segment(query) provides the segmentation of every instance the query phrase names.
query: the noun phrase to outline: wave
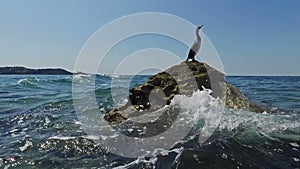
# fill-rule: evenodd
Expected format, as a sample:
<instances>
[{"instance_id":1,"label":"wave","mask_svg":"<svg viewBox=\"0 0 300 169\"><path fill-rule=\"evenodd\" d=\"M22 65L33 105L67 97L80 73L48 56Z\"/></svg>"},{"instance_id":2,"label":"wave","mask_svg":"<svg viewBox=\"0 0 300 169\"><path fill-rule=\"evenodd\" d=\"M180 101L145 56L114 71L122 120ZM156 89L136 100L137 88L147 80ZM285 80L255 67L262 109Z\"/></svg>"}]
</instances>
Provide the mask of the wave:
<instances>
[{"instance_id":1,"label":"wave","mask_svg":"<svg viewBox=\"0 0 300 169\"><path fill-rule=\"evenodd\" d=\"M75 79L83 78L87 78L95 75L87 74L82 74L78 73L80 74L76 74L72 77Z\"/></svg>"},{"instance_id":2,"label":"wave","mask_svg":"<svg viewBox=\"0 0 300 169\"><path fill-rule=\"evenodd\" d=\"M71 140L76 138L77 137L65 136L51 136L53 137L49 137L48 140Z\"/></svg>"},{"instance_id":3,"label":"wave","mask_svg":"<svg viewBox=\"0 0 300 169\"><path fill-rule=\"evenodd\" d=\"M34 78L24 78L19 80L18 80L16 85L9 86L12 88L17 87L23 86L21 87L23 87L34 90L37 89L42 89L43 87L44 86L40 85L40 79Z\"/></svg>"},{"instance_id":4,"label":"wave","mask_svg":"<svg viewBox=\"0 0 300 169\"><path fill-rule=\"evenodd\" d=\"M33 167L40 168L56 168L62 166L67 168L82 167L89 162L87 167L118 168L184 168L188 167L195 168L299 168L300 136L300 114L296 112L290 112L271 114L266 113L260 114L242 110L232 110L224 108L220 100L210 97L210 90L197 91L190 97L179 95L174 97L170 105L164 107L152 113L138 117L133 117L129 119L138 122L156 121L161 114L166 110L170 113L179 113L173 124L176 129L169 133L171 139L178 138L171 147L155 147L152 152L133 159L118 156L111 153L101 145L97 144L98 140L112 141L115 135L109 136L100 133L88 135L81 127L83 122L79 121L74 110L70 86L75 77L77 81L93 79L91 75L80 75L76 76L41 76L16 79L11 80L8 85L12 84L16 86L7 92L0 95L6 99L2 104L0 123L0 135L3 142L3 153L0 157L0 168L12 164L8 159L15 158L18 167L28 167L27 161L34 163ZM122 86L110 86L111 76L96 76L96 88L90 88L95 92L99 106L99 112L100 116L112 108L111 88L115 90L119 99L123 95L126 88ZM178 136L185 126L192 127L183 139ZM155 142L167 143L169 137L160 136ZM50 90L36 90L36 93L32 92L31 87L36 85ZM272 103L282 101L282 97L275 97L270 99ZM152 128L147 126L146 128L141 127L140 133ZM15 94L14 98L7 100L10 93ZM92 91L84 90L81 95L85 95ZM20 103L16 103L16 97L21 98ZM15 154L21 154L22 158L15 156ZM133 146L133 151L140 150ZM31 97L37 99L30 102ZM1 160L8 162L1 164ZM128 133L133 130L129 128ZM118 131L118 134L125 134Z\"/></svg>"},{"instance_id":5,"label":"wave","mask_svg":"<svg viewBox=\"0 0 300 169\"><path fill-rule=\"evenodd\" d=\"M29 85L34 83L35 82L39 82L39 79L33 78L35 79L29 78L23 78L25 79L21 79L17 81L17 84L22 85Z\"/></svg>"},{"instance_id":6,"label":"wave","mask_svg":"<svg viewBox=\"0 0 300 169\"><path fill-rule=\"evenodd\" d=\"M34 77L36 78L23 78L18 80L17 83L19 85L25 86L36 85L36 86L38 85L42 85L61 83L71 83L72 81L72 77L70 76L54 76L50 78L47 75L47 78L44 77L40 78ZM48 84L45 84L46 83Z\"/></svg>"},{"instance_id":7,"label":"wave","mask_svg":"<svg viewBox=\"0 0 300 169\"><path fill-rule=\"evenodd\" d=\"M236 110L228 110L223 114L221 123L220 124L219 128L222 129L226 129L230 131L237 129L239 126L244 125L254 125L258 127L260 129L265 132L270 132L283 130L292 129L300 127L300 114L298 113L280 114L256 113L248 111Z\"/></svg>"}]
</instances>

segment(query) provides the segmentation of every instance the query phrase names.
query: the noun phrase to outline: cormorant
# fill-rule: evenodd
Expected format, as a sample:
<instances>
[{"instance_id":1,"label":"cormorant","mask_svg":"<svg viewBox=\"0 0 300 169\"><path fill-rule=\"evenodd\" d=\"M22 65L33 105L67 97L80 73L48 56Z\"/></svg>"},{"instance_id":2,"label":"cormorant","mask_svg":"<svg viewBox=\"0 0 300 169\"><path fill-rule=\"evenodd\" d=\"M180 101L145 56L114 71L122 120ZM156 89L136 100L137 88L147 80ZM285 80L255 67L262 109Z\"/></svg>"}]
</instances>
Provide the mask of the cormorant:
<instances>
[{"instance_id":1,"label":"cormorant","mask_svg":"<svg viewBox=\"0 0 300 169\"><path fill-rule=\"evenodd\" d=\"M195 58L195 56L198 52L200 48L201 43L201 39L199 33L200 29L204 26L202 24L200 27L199 25L196 29L196 39L193 44L189 52L188 56L186 60L187 62L190 59L192 59L192 61L196 61Z\"/></svg>"}]
</instances>

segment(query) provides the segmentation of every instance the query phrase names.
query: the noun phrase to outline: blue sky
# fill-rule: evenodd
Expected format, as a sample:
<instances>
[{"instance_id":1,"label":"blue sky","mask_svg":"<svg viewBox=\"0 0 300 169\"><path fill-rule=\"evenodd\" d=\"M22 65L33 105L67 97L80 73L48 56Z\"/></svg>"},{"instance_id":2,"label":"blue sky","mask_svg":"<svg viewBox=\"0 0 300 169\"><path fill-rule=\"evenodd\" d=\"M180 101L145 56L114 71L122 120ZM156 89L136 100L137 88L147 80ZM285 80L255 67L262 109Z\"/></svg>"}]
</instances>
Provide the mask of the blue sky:
<instances>
[{"instance_id":1,"label":"blue sky","mask_svg":"<svg viewBox=\"0 0 300 169\"><path fill-rule=\"evenodd\" d=\"M203 31L213 43L221 58L226 73L230 75L300 75L300 1L296 0L255 0L205 1L195 0L191 1L151 0L111 0L107 1L95 0L50 0L46 1L32 0L0 0L0 50L1 66L21 65L34 68L49 67L61 67L73 71L76 59L81 49L89 37L97 30L113 20L120 17L140 12L160 12L173 14L185 19L196 25L205 24Z\"/></svg>"}]
</instances>

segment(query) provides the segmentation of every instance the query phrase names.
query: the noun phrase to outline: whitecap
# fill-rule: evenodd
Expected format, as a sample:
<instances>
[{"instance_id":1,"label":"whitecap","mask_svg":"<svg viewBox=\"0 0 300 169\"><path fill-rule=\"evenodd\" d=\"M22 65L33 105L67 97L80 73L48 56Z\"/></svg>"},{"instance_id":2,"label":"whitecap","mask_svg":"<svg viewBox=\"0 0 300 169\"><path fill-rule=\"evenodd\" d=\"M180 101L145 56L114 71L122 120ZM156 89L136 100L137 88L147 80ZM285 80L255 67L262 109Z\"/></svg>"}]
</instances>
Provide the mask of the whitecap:
<instances>
[{"instance_id":1,"label":"whitecap","mask_svg":"<svg viewBox=\"0 0 300 169\"><path fill-rule=\"evenodd\" d=\"M293 159L295 162L299 162L300 160L300 159L299 159L295 157L293 157Z\"/></svg>"},{"instance_id":2,"label":"whitecap","mask_svg":"<svg viewBox=\"0 0 300 169\"><path fill-rule=\"evenodd\" d=\"M22 152L26 150L27 150L28 147L32 147L33 146L32 142L31 142L27 140L26 140L25 144L23 146L19 147L20 151Z\"/></svg>"},{"instance_id":3,"label":"whitecap","mask_svg":"<svg viewBox=\"0 0 300 169\"><path fill-rule=\"evenodd\" d=\"M48 125L51 121L50 120L46 115L45 120L44 126Z\"/></svg>"},{"instance_id":4,"label":"whitecap","mask_svg":"<svg viewBox=\"0 0 300 169\"><path fill-rule=\"evenodd\" d=\"M80 125L83 124L79 121L75 121L74 124Z\"/></svg>"},{"instance_id":5,"label":"whitecap","mask_svg":"<svg viewBox=\"0 0 300 169\"><path fill-rule=\"evenodd\" d=\"M93 75L89 74L77 74L73 76L73 82L83 83L86 82L90 82L91 78L89 78Z\"/></svg>"},{"instance_id":6,"label":"whitecap","mask_svg":"<svg viewBox=\"0 0 300 169\"><path fill-rule=\"evenodd\" d=\"M75 137L61 136L51 136L53 137L49 137L48 140L54 139L59 140L69 140L77 138Z\"/></svg>"},{"instance_id":7,"label":"whitecap","mask_svg":"<svg viewBox=\"0 0 300 169\"><path fill-rule=\"evenodd\" d=\"M99 136L93 135L86 135L84 136L80 136L83 138L91 140L99 140Z\"/></svg>"},{"instance_id":8,"label":"whitecap","mask_svg":"<svg viewBox=\"0 0 300 169\"><path fill-rule=\"evenodd\" d=\"M290 145L292 145L294 147L298 147L300 146L296 143L292 143L294 142L290 143Z\"/></svg>"},{"instance_id":9,"label":"whitecap","mask_svg":"<svg viewBox=\"0 0 300 169\"><path fill-rule=\"evenodd\" d=\"M242 125L246 124L247 125L251 125L255 126L263 132L269 133L275 131L291 129L300 127L300 124L298 120L300 116L296 114L291 115L289 114L270 114L264 113L264 114L243 110L229 110L227 109L224 113L221 120L219 127L220 130L225 129L231 131L236 129Z\"/></svg>"},{"instance_id":10,"label":"whitecap","mask_svg":"<svg viewBox=\"0 0 300 169\"><path fill-rule=\"evenodd\" d=\"M109 77L114 78L120 78L120 76L116 74L111 74L113 75L109 75Z\"/></svg>"},{"instance_id":11,"label":"whitecap","mask_svg":"<svg viewBox=\"0 0 300 169\"><path fill-rule=\"evenodd\" d=\"M13 133L19 131L19 129L14 129L8 132Z\"/></svg>"},{"instance_id":12,"label":"whitecap","mask_svg":"<svg viewBox=\"0 0 300 169\"><path fill-rule=\"evenodd\" d=\"M25 78L26 79L21 79L17 81L17 84L22 85L28 85L30 83L29 79Z\"/></svg>"}]
</instances>

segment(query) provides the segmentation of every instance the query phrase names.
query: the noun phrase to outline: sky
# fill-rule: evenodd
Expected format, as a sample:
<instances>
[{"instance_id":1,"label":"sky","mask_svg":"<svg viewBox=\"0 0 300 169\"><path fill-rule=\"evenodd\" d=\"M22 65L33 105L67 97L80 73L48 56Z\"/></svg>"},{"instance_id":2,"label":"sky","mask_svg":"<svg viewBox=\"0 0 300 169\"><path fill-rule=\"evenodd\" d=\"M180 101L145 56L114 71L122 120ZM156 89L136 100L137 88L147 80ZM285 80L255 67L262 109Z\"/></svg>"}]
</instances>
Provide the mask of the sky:
<instances>
[{"instance_id":1,"label":"sky","mask_svg":"<svg viewBox=\"0 0 300 169\"><path fill-rule=\"evenodd\" d=\"M141 12L158 12L171 14L187 20L191 23L197 25L204 24L203 31L215 47L223 64L226 75L300 75L300 0L294 0L242 0L220 0L216 1L184 0L173 1L169 0L108 0L46 0L42 1L38 0L0 0L0 66L24 66L34 68L58 67L73 71L79 54L87 40L99 29L118 18ZM137 37L134 44L140 44L139 51L148 37L140 39ZM187 53L187 48L175 48L181 56ZM125 52L120 49L119 53ZM152 39L158 38L154 35ZM123 48L127 49L126 44Z\"/></svg>"}]
</instances>

